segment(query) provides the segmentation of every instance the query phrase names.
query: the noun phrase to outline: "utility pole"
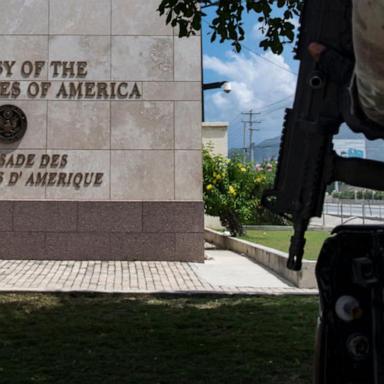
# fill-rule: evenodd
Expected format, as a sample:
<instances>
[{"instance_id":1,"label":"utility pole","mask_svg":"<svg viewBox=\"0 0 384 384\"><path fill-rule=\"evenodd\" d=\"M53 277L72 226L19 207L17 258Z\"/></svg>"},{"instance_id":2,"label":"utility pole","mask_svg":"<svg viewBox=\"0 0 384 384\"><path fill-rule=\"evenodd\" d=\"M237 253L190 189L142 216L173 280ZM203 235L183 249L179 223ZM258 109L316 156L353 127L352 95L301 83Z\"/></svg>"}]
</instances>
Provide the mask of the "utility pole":
<instances>
[{"instance_id":1,"label":"utility pole","mask_svg":"<svg viewBox=\"0 0 384 384\"><path fill-rule=\"evenodd\" d=\"M248 160L253 163L254 161L254 153L253 149L254 145L253 140L253 134L255 131L259 131L259 129L255 128L254 129L254 125L259 124L263 121L255 120L254 121L254 116L259 115L260 115L260 113L256 113L251 110L249 112L245 112L241 114L249 117L249 120L244 122L249 125L249 153ZM244 139L243 141L245 142L245 133L244 135ZM245 143L244 145L245 148Z\"/></svg>"},{"instance_id":2,"label":"utility pole","mask_svg":"<svg viewBox=\"0 0 384 384\"><path fill-rule=\"evenodd\" d=\"M247 152L246 139L246 135L247 121L242 120L243 126L243 156L243 160L244 162L247 158Z\"/></svg>"}]
</instances>

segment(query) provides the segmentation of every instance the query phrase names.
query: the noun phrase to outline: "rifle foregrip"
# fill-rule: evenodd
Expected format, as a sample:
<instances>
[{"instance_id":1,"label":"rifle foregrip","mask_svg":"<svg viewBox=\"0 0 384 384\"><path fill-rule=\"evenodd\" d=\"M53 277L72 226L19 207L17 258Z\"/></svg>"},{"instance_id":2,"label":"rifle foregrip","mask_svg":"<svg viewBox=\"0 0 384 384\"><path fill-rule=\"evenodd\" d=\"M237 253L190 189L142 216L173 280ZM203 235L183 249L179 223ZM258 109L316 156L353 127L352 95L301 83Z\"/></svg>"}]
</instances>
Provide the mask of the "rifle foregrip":
<instances>
[{"instance_id":1,"label":"rifle foregrip","mask_svg":"<svg viewBox=\"0 0 384 384\"><path fill-rule=\"evenodd\" d=\"M294 226L295 229L294 234L291 238L291 242L289 250L289 256L287 264L288 269L296 271L300 271L302 266L302 259L304 254L304 250L306 242L304 235L306 230L308 226L309 221L305 220L301 221L295 223Z\"/></svg>"},{"instance_id":2,"label":"rifle foregrip","mask_svg":"<svg viewBox=\"0 0 384 384\"><path fill-rule=\"evenodd\" d=\"M297 236L292 236L291 239L291 243L289 251L289 256L287 264L287 268L291 270L300 271L302 266L302 260L304 253L304 249L306 241L304 237L300 238L295 237Z\"/></svg>"}]
</instances>

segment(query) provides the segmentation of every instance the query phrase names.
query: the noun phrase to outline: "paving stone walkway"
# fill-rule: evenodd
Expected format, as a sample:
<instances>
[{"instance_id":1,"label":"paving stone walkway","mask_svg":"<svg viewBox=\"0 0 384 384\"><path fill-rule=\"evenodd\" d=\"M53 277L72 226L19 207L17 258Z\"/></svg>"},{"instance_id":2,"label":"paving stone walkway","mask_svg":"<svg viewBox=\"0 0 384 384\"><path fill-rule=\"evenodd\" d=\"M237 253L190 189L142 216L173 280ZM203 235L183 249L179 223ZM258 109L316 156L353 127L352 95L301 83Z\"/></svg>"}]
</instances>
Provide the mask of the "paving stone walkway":
<instances>
[{"instance_id":1,"label":"paving stone walkway","mask_svg":"<svg viewBox=\"0 0 384 384\"><path fill-rule=\"evenodd\" d=\"M201 293L220 294L249 294L272 295L295 294L316 294L317 290L297 289L264 268L245 258L232 252L212 249L206 249L207 260L204 264L192 263L168 262L74 261L36 261L4 260L0 261L0 291L10 291L17 292L21 291L48 292L63 291L123 293L180 293L197 294Z\"/></svg>"}]
</instances>

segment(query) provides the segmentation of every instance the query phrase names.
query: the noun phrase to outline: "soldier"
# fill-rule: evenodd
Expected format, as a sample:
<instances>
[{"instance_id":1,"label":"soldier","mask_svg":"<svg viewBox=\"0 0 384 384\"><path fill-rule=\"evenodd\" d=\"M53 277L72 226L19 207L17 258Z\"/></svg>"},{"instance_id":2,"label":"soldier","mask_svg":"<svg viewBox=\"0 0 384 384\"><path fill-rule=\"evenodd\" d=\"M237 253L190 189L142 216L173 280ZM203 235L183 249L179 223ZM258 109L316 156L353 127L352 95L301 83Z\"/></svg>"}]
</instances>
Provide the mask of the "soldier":
<instances>
[{"instance_id":1,"label":"soldier","mask_svg":"<svg viewBox=\"0 0 384 384\"><path fill-rule=\"evenodd\" d=\"M360 107L368 118L374 122L384 126L384 18L384 0L353 0L353 19L352 24L355 55L356 60L355 69L356 84L357 88ZM321 56L327 49L324 45L315 42L310 44L309 51L316 61L320 60Z\"/></svg>"},{"instance_id":2,"label":"soldier","mask_svg":"<svg viewBox=\"0 0 384 384\"><path fill-rule=\"evenodd\" d=\"M379 124L384 126L384 0L353 0L353 33L356 62L355 70L359 99L362 108L368 118Z\"/></svg>"}]
</instances>

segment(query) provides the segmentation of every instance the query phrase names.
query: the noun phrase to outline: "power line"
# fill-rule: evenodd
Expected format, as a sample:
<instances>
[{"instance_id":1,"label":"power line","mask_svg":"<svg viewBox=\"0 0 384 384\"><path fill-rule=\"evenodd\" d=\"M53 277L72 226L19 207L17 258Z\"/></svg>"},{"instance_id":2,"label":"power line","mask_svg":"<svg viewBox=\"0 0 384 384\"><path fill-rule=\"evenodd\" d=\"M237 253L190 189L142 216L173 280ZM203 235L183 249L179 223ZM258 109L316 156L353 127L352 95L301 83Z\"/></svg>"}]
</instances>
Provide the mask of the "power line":
<instances>
[{"instance_id":1,"label":"power line","mask_svg":"<svg viewBox=\"0 0 384 384\"><path fill-rule=\"evenodd\" d=\"M264 105L264 109L266 109L274 105L279 104L284 101L292 98L296 95L294 94L292 94L279 100L269 104L268 103L265 107Z\"/></svg>"},{"instance_id":2,"label":"power line","mask_svg":"<svg viewBox=\"0 0 384 384\"><path fill-rule=\"evenodd\" d=\"M283 106L267 111L261 114L263 114L263 116L279 111L280 110L282 110L287 108L291 105L286 105L284 106Z\"/></svg>"},{"instance_id":3,"label":"power line","mask_svg":"<svg viewBox=\"0 0 384 384\"><path fill-rule=\"evenodd\" d=\"M291 94L291 95L279 100L269 104L265 105L262 110L257 110L257 112L261 113L268 112L270 107L281 103L281 102L285 101L294 97L294 94Z\"/></svg>"},{"instance_id":4,"label":"power line","mask_svg":"<svg viewBox=\"0 0 384 384\"><path fill-rule=\"evenodd\" d=\"M267 114L270 112L271 112L285 108L286 108L286 106L280 107L277 109L269 110L269 107L276 105L293 97L295 95L293 94L284 98L269 104L268 104L262 108L265 108L261 110L257 110L256 112L262 114ZM229 121L229 125L230 125L237 121L242 114L240 111L232 120Z\"/></svg>"},{"instance_id":5,"label":"power line","mask_svg":"<svg viewBox=\"0 0 384 384\"><path fill-rule=\"evenodd\" d=\"M270 59L269 59L250 48L242 43L241 46L247 50L251 52L257 56L261 59L264 60L281 69L296 76L298 76L298 74L297 73L292 71ZM203 19L202 21L209 26L210 26L210 23Z\"/></svg>"},{"instance_id":6,"label":"power line","mask_svg":"<svg viewBox=\"0 0 384 384\"><path fill-rule=\"evenodd\" d=\"M241 115L241 112L239 112L229 123L229 124L233 124Z\"/></svg>"},{"instance_id":7,"label":"power line","mask_svg":"<svg viewBox=\"0 0 384 384\"><path fill-rule=\"evenodd\" d=\"M284 98L263 106L263 109L259 110L256 110L257 113L262 113L269 112L269 107L279 104L284 101L285 101L294 97L294 94L292 94ZM229 124L233 124L241 115L243 113L239 112L232 120L230 120Z\"/></svg>"},{"instance_id":8,"label":"power line","mask_svg":"<svg viewBox=\"0 0 384 384\"><path fill-rule=\"evenodd\" d=\"M243 44L242 43L242 47L251 52L260 58L278 67L283 70L296 76L298 76L298 74L297 73L292 71L270 59L260 54L259 53Z\"/></svg>"}]
</instances>

